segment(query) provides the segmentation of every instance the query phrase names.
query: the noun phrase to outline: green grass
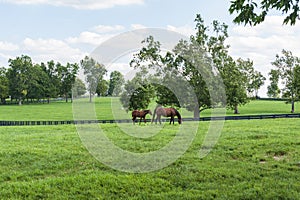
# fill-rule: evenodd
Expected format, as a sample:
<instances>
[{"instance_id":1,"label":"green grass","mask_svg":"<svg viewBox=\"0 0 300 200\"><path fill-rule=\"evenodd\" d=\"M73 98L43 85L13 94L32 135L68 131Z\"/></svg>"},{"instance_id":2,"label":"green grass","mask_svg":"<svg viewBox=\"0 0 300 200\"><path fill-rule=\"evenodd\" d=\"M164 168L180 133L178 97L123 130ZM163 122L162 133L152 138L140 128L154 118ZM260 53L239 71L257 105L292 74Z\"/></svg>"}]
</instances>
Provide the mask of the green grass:
<instances>
[{"instance_id":1,"label":"green grass","mask_svg":"<svg viewBox=\"0 0 300 200\"><path fill-rule=\"evenodd\" d=\"M121 172L106 166L91 156L81 142L74 126L70 125L50 126L0 127L0 199L300 199L300 184L299 180L300 164L300 119L271 119L269 120L234 121L226 121L220 139L209 155L200 160L199 153L205 133L209 126L209 122L201 122L195 139L185 154L169 166L154 172L136 174ZM134 152L147 152L158 149L171 141L174 136L174 132L180 125L169 125L161 126L156 125L135 126L128 124L121 124L132 131L136 128L147 130L161 127L160 134L147 138L138 138L129 136L121 131L117 124L100 125L107 132L107 136L117 145L124 149ZM186 131L194 123L185 123Z\"/></svg>"},{"instance_id":2,"label":"green grass","mask_svg":"<svg viewBox=\"0 0 300 200\"><path fill-rule=\"evenodd\" d=\"M53 102L49 104L36 104L19 106L17 105L4 106L0 106L0 120L32 120L36 121L51 120L73 120L72 105L71 103L59 102ZM275 114L290 113L291 105L281 101L272 101L254 100L244 106L240 107L240 115L268 114ZM95 105L95 111L98 119L131 119L130 112L128 114L124 109L123 110L118 98L96 98L96 103L91 105ZM192 117L193 113L182 110L183 117ZM201 117L206 117L210 116L210 110L206 110L201 113ZM295 111L299 113L300 103L295 104L296 109ZM233 110L227 110L227 115L233 115ZM155 104L151 104L149 108L153 111L155 107ZM84 112L89 113L84 109L81 110ZM87 99L82 100L87 102ZM88 116L87 119L91 119ZM113 110L114 112L110 111Z\"/></svg>"}]
</instances>

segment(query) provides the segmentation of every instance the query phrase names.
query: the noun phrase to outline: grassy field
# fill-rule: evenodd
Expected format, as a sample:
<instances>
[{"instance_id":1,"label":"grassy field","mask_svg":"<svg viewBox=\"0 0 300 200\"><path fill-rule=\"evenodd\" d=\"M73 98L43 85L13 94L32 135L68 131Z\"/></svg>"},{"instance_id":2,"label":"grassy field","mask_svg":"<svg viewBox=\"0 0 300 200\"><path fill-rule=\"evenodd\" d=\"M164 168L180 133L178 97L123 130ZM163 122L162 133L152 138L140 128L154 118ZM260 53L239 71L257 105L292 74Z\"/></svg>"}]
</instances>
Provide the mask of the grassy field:
<instances>
[{"instance_id":1,"label":"grassy field","mask_svg":"<svg viewBox=\"0 0 300 200\"><path fill-rule=\"evenodd\" d=\"M172 164L158 171L139 174L126 173L111 169L91 156L81 142L74 125L50 126L0 127L0 195L1 199L149 199L300 199L300 183L299 179L300 165L300 119L273 119L271 120L231 121L226 121L219 141L208 156L200 159L199 153L205 133L209 127L209 122L201 122L194 140L185 154ZM169 125L163 126L159 134L149 138L138 138L129 136L121 132L117 124L106 124L101 127L109 132L107 136L117 145L126 150L134 152L148 152L156 149L168 143L174 136L174 130L180 125ZM150 129L156 127L155 125L147 125L139 128ZM187 128L193 124L185 123ZM131 128L134 125L128 124Z\"/></svg>"},{"instance_id":2,"label":"grassy field","mask_svg":"<svg viewBox=\"0 0 300 200\"><path fill-rule=\"evenodd\" d=\"M19 106L17 105L4 106L0 106L0 120L31 120L35 121L52 120L73 120L72 103L58 102L53 102L49 104L36 104ZM259 114L275 114L290 113L291 105L285 103L281 101L265 101L255 100L257 101L252 101L248 104L244 106L240 107L240 115ZM121 107L118 98L96 98L95 109L96 115L98 119L131 119L130 113L126 113ZM191 117L194 115L190 112L182 110L183 117ZM206 110L201 113L201 117L205 117L210 116L210 111ZM296 109L295 112L300 112L299 103L295 104ZM233 110L227 110L227 115L233 115ZM155 104L152 104L150 108L154 111ZM116 111L111 112L112 108Z\"/></svg>"}]
</instances>

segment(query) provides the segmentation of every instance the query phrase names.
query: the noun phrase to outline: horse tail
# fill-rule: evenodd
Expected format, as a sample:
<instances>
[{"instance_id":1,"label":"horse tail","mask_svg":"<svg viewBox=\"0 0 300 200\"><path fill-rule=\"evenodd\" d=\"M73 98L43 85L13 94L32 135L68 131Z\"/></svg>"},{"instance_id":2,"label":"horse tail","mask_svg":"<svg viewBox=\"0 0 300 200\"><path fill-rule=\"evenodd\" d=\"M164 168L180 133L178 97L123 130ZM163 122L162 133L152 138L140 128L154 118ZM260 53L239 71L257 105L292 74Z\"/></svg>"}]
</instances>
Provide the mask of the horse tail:
<instances>
[{"instance_id":1,"label":"horse tail","mask_svg":"<svg viewBox=\"0 0 300 200\"><path fill-rule=\"evenodd\" d=\"M154 110L151 122L152 124L155 118L157 108L162 107L159 105L158 104Z\"/></svg>"},{"instance_id":2,"label":"horse tail","mask_svg":"<svg viewBox=\"0 0 300 200\"><path fill-rule=\"evenodd\" d=\"M157 106L154 110L152 118L151 123L153 123L156 113Z\"/></svg>"}]
</instances>

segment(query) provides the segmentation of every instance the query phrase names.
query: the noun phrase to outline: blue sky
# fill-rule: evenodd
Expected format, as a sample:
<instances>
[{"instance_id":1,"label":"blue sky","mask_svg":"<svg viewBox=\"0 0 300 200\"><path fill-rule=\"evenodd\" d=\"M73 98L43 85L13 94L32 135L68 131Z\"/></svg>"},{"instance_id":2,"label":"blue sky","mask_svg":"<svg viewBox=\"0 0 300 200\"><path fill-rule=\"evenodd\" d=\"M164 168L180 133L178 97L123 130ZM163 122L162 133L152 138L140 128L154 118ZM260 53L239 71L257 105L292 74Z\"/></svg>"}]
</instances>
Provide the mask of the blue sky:
<instances>
[{"instance_id":1,"label":"blue sky","mask_svg":"<svg viewBox=\"0 0 300 200\"><path fill-rule=\"evenodd\" d=\"M90 0L83 1L72 0L0 0L0 22L1 26L0 37L0 66L7 66L8 59L24 54L29 55L36 63L48 61L52 59L63 63L68 62L79 62L84 56L92 52L99 44L115 35L123 32L145 27L154 28L162 28L179 32L186 35L193 34L195 14L201 14L208 26L215 19L229 25L229 37L227 42L230 46L230 54L236 58L249 58L254 61L254 66L266 76L271 68L270 62L274 60L276 54L280 53L282 49L291 50L294 55L300 56L300 41L298 36L300 32L300 26L282 26L282 17L276 15L268 16L263 24L255 27L239 26L232 23L233 16L228 13L229 1L219 0L206 1L202 0L193 1L189 0L182 1L176 0ZM267 83L261 93L265 94Z\"/></svg>"}]
</instances>

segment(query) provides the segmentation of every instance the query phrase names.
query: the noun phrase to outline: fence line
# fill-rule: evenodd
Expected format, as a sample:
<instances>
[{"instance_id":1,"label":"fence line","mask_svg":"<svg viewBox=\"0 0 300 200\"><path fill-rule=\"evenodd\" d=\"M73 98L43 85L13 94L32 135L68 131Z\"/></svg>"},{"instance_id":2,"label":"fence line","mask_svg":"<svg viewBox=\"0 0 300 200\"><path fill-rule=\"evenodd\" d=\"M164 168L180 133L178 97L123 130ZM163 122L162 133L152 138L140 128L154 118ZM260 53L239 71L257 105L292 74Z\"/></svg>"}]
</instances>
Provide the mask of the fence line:
<instances>
[{"instance_id":1,"label":"fence line","mask_svg":"<svg viewBox=\"0 0 300 200\"><path fill-rule=\"evenodd\" d=\"M78 120L56 121L0 121L0 126L25 126L46 125L58 125L77 124L91 124L100 123L104 124L123 123L132 123L132 119L124 119L122 120ZM247 120L262 119L266 119L287 118L300 118L300 113L296 113L298 114L279 114L257 115L253 115L231 116L209 117L202 117L198 119L190 118L183 118L183 121L206 121L227 120ZM163 123L169 121L169 119L162 119ZM150 122L150 119L147 119L147 122ZM140 120L136 120L137 123Z\"/></svg>"}]
</instances>

